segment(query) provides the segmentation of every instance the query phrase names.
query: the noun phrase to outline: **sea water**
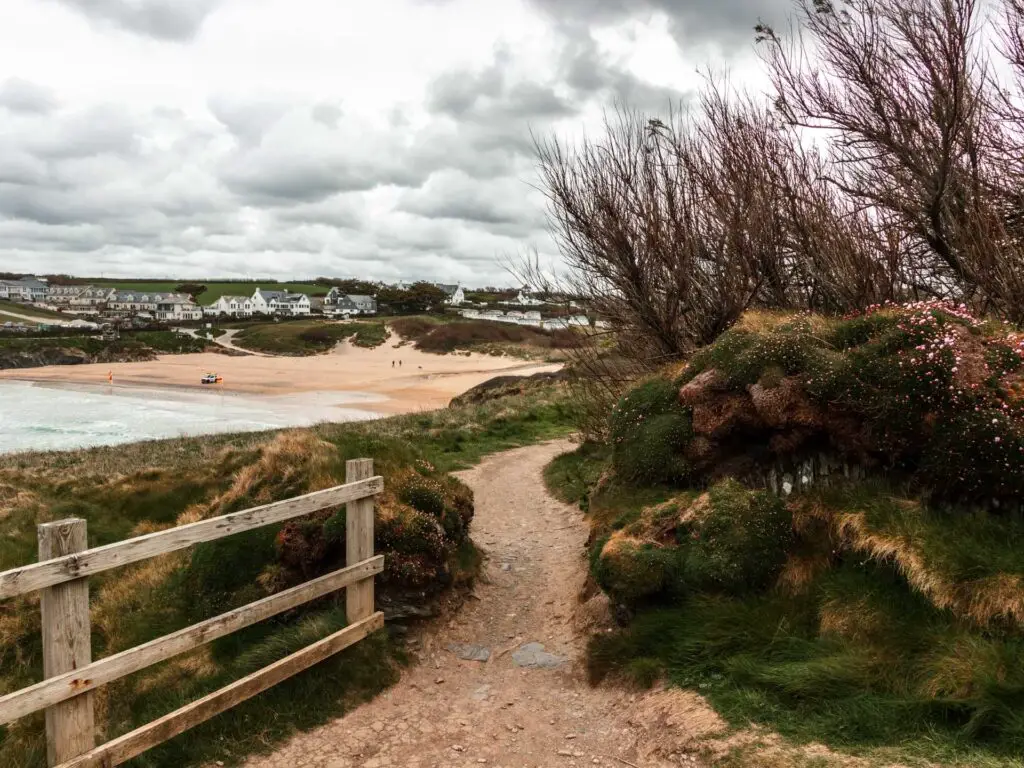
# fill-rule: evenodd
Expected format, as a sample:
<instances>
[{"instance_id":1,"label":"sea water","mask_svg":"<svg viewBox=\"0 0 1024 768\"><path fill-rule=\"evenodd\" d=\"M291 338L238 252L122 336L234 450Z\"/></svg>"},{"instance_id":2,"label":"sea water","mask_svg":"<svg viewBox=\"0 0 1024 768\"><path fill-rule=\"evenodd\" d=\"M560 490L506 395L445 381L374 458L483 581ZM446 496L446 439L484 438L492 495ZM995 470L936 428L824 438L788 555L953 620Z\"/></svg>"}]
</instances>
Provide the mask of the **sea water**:
<instances>
[{"instance_id":1,"label":"sea water","mask_svg":"<svg viewBox=\"0 0 1024 768\"><path fill-rule=\"evenodd\" d=\"M132 387L0 381L0 453L34 450L61 450L132 442L141 440L229 432L254 431L295 426L308 426L319 422L364 420L379 417L372 409L372 404L385 398L363 393L310 393L280 396L252 396L223 392L198 392Z\"/></svg>"}]
</instances>

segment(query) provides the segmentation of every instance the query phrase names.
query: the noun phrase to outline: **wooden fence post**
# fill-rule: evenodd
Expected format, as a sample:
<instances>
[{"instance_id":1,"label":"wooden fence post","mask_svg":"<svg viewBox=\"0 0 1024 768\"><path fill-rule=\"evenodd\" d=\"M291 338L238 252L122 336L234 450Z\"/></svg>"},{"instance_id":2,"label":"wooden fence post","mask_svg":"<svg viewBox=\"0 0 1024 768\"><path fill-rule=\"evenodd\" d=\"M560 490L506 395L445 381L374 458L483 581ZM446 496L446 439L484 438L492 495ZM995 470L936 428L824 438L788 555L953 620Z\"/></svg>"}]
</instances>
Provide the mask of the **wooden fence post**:
<instances>
[{"instance_id":1,"label":"wooden fence post","mask_svg":"<svg viewBox=\"0 0 1024 768\"><path fill-rule=\"evenodd\" d=\"M91 664L91 638L88 581L85 577L41 590L42 631L44 676L48 678ZM45 713L48 766L55 766L89 751L95 746L93 694L89 692L48 708ZM68 519L39 525L37 530L40 561L71 554L87 549L87 527L85 519Z\"/></svg>"},{"instance_id":2,"label":"wooden fence post","mask_svg":"<svg viewBox=\"0 0 1024 768\"><path fill-rule=\"evenodd\" d=\"M346 565L353 565L372 557L374 553L374 496L346 503ZM374 581L372 577L346 587L346 616L349 624L369 617L374 611ZM373 459L357 459L346 461L346 484L373 477Z\"/></svg>"}]
</instances>

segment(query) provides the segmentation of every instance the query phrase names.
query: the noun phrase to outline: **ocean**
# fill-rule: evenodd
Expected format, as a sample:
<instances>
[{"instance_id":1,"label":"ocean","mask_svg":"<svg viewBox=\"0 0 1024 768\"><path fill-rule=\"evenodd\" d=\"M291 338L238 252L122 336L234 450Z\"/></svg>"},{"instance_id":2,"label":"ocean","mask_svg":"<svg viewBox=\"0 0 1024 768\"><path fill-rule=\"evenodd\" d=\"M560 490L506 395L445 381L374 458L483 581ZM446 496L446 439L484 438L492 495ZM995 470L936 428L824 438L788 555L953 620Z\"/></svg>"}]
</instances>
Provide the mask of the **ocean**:
<instances>
[{"instance_id":1,"label":"ocean","mask_svg":"<svg viewBox=\"0 0 1024 768\"><path fill-rule=\"evenodd\" d=\"M383 397L362 393L329 392L279 396L257 396L218 392L185 391L132 387L0 381L0 453L34 450L62 450L133 442L142 440L230 432L254 431L295 426L307 426L322 422L369 420L380 416L371 409Z\"/></svg>"}]
</instances>

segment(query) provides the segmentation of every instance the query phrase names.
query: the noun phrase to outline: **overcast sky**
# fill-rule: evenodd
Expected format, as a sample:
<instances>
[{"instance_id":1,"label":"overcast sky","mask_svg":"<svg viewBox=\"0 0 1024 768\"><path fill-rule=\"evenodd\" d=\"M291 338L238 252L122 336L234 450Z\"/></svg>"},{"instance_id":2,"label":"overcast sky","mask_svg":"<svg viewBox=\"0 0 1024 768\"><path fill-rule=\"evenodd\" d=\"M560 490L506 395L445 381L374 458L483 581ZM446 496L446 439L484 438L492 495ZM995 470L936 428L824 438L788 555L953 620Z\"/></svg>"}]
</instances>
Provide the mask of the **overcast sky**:
<instances>
[{"instance_id":1,"label":"overcast sky","mask_svg":"<svg viewBox=\"0 0 1024 768\"><path fill-rule=\"evenodd\" d=\"M790 0L72 0L4 0L0 30L0 270L116 276L356 276L377 279L433 279L475 285L510 282L497 258L533 246L551 255L529 133L578 135L618 100L655 113L693 93L699 65L728 62L741 78L752 69L752 28L758 17L781 22Z\"/></svg>"}]
</instances>

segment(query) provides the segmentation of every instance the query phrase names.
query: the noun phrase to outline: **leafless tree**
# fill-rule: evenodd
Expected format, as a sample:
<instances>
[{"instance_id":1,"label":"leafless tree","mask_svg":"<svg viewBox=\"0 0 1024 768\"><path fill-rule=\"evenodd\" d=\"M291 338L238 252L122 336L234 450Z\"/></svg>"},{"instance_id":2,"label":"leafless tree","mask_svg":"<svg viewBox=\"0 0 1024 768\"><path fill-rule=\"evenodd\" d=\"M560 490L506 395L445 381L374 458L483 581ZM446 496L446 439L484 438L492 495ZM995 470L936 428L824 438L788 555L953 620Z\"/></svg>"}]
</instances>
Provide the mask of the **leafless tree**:
<instances>
[{"instance_id":1,"label":"leafless tree","mask_svg":"<svg viewBox=\"0 0 1024 768\"><path fill-rule=\"evenodd\" d=\"M849 198L878 230L887 230L907 248L899 271L906 294L963 300L982 311L1018 317L1020 296L1012 278L1019 265L1019 247L1006 236L1007 190L1001 180L1004 142L990 96L988 62L980 52L978 0L797 0L797 32L785 40L765 25L758 28L762 51L777 93L776 106L790 125L825 133L832 163L827 182Z\"/></svg>"}]
</instances>

